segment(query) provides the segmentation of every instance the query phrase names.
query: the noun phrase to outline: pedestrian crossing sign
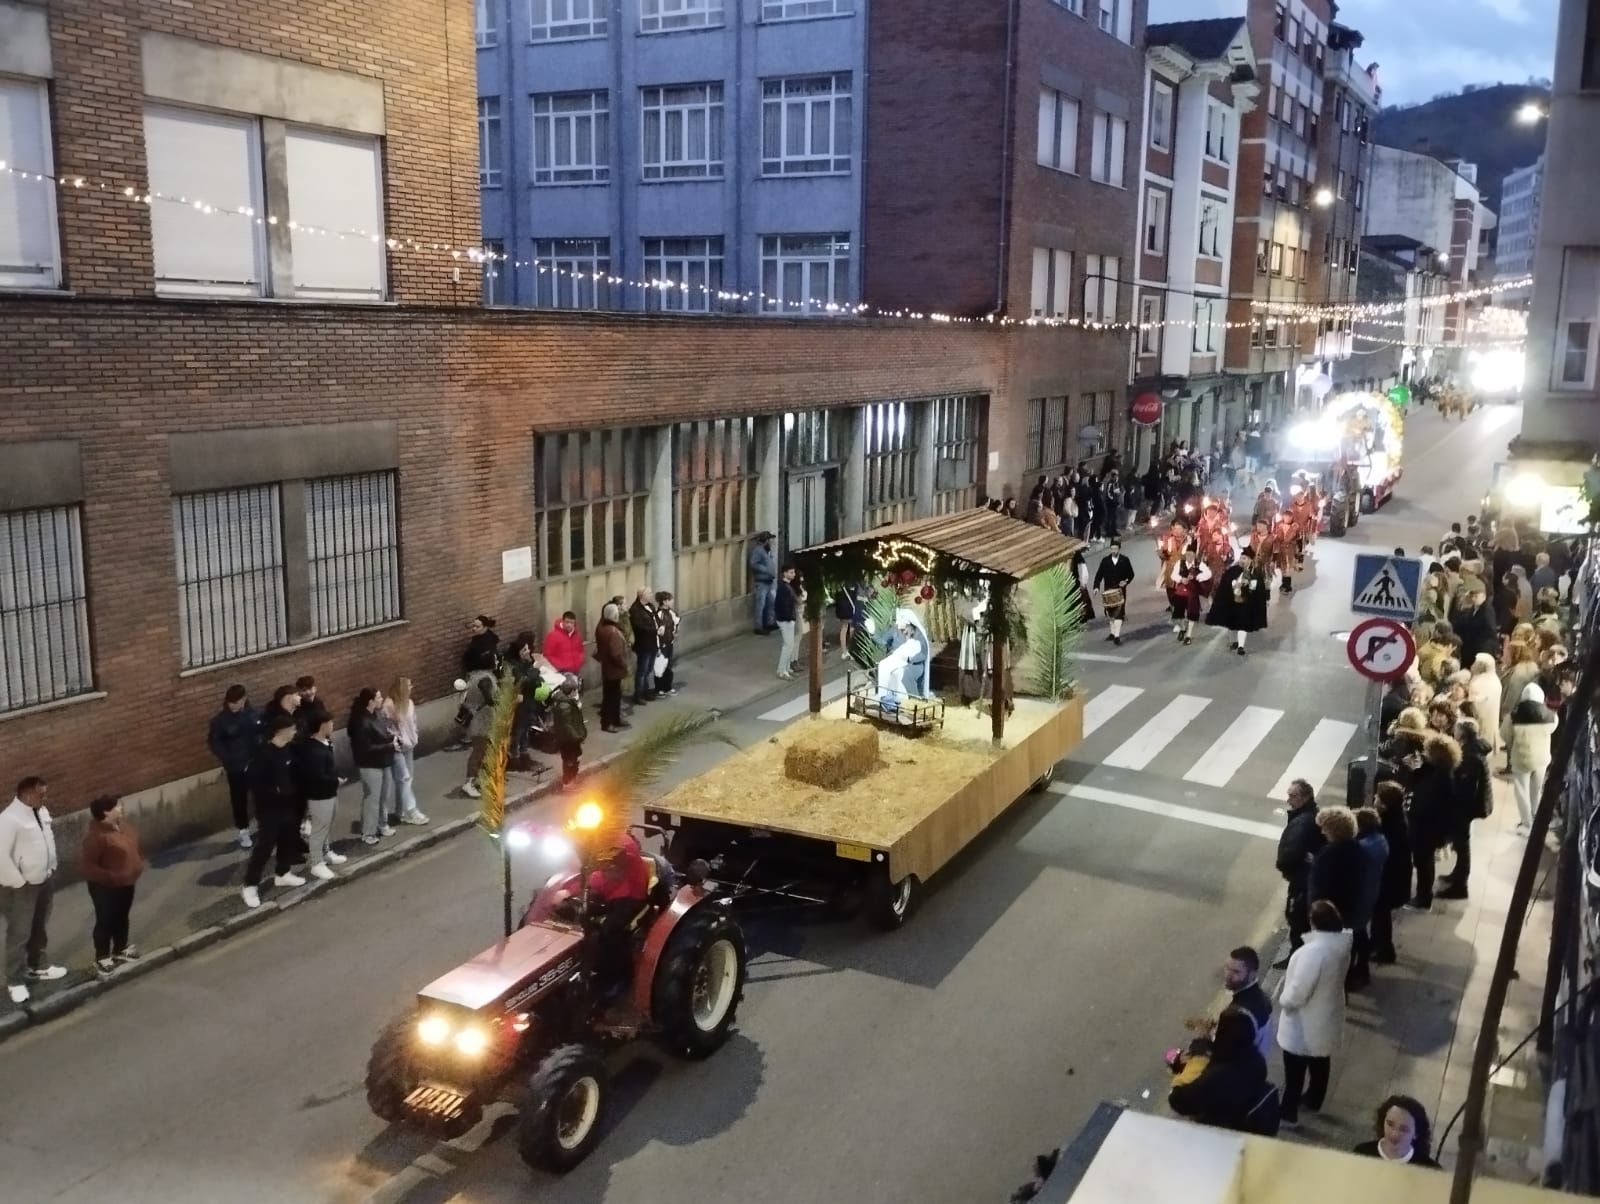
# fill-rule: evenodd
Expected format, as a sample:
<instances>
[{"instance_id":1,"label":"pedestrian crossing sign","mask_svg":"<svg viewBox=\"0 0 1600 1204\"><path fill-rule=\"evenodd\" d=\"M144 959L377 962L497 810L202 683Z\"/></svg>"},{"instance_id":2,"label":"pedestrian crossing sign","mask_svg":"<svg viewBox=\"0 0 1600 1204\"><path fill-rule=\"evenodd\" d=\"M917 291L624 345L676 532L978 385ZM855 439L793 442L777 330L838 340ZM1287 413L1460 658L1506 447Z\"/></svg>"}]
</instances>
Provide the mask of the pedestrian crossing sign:
<instances>
[{"instance_id":1,"label":"pedestrian crossing sign","mask_svg":"<svg viewBox=\"0 0 1600 1204\"><path fill-rule=\"evenodd\" d=\"M1379 555L1357 555L1353 577L1351 608L1354 612L1410 621L1416 618L1423 564L1418 560Z\"/></svg>"}]
</instances>

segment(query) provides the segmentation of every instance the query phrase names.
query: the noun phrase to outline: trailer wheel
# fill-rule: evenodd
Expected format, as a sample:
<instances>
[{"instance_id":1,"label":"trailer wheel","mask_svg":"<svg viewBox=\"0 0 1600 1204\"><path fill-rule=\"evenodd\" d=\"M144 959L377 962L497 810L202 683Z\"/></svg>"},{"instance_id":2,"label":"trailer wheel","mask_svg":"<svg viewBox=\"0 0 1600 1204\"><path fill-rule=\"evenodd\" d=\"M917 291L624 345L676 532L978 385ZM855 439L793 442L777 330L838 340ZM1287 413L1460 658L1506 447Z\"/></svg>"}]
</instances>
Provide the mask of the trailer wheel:
<instances>
[{"instance_id":1,"label":"trailer wheel","mask_svg":"<svg viewBox=\"0 0 1600 1204\"><path fill-rule=\"evenodd\" d=\"M366 1071L365 1089L368 1106L374 1114L387 1123L394 1124L406 1119L407 1113L404 1102L416 1084L411 1051L411 1043L415 1022L415 1014L408 1011L385 1027L372 1046Z\"/></svg>"},{"instance_id":2,"label":"trailer wheel","mask_svg":"<svg viewBox=\"0 0 1600 1204\"><path fill-rule=\"evenodd\" d=\"M1374 492L1370 489L1363 489L1360 498L1360 503L1361 513L1370 514L1375 512L1377 508L1377 504Z\"/></svg>"},{"instance_id":3,"label":"trailer wheel","mask_svg":"<svg viewBox=\"0 0 1600 1204\"><path fill-rule=\"evenodd\" d=\"M890 882L886 867L872 871L867 880L865 898L865 914L870 924L882 931L894 931L903 926L915 911L921 896L921 886L915 875L908 875L897 883Z\"/></svg>"},{"instance_id":4,"label":"trailer wheel","mask_svg":"<svg viewBox=\"0 0 1600 1204\"><path fill-rule=\"evenodd\" d=\"M702 903L673 928L652 983L652 1015L659 1030L659 1043L670 1052L695 1061L709 1056L727 1042L746 981L747 955L742 929L722 905Z\"/></svg>"},{"instance_id":5,"label":"trailer wheel","mask_svg":"<svg viewBox=\"0 0 1600 1204\"><path fill-rule=\"evenodd\" d=\"M1057 766L1053 763L1030 785L1030 793L1038 793L1043 791L1054 781Z\"/></svg>"},{"instance_id":6,"label":"trailer wheel","mask_svg":"<svg viewBox=\"0 0 1600 1204\"><path fill-rule=\"evenodd\" d=\"M524 1162L534 1169L563 1173L575 1167L591 1152L599 1137L609 1095L609 1079L605 1064L597 1052L585 1045L569 1044L556 1048L541 1061L529 1083L519 1118L518 1151Z\"/></svg>"}]
</instances>

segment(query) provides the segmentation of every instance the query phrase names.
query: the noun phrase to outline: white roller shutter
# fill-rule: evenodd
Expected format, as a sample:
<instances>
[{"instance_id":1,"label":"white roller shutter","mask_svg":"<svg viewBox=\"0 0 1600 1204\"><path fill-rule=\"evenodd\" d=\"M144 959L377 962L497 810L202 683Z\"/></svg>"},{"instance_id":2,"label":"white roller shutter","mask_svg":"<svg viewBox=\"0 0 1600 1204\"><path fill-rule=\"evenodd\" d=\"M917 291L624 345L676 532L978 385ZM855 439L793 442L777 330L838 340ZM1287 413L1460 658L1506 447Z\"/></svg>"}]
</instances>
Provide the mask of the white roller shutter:
<instances>
[{"instance_id":1,"label":"white roller shutter","mask_svg":"<svg viewBox=\"0 0 1600 1204\"><path fill-rule=\"evenodd\" d=\"M150 207L157 288L161 292L229 296L260 296L265 278L261 165L257 125L254 119L172 108L148 108L145 113L146 153L152 199Z\"/></svg>"},{"instance_id":2,"label":"white roller shutter","mask_svg":"<svg viewBox=\"0 0 1600 1204\"><path fill-rule=\"evenodd\" d=\"M55 183L50 180L23 179L15 172L52 175L46 87L38 81L0 78L0 158L12 171L0 173L0 287L53 288L60 283L56 230Z\"/></svg>"},{"instance_id":3,"label":"white roller shutter","mask_svg":"<svg viewBox=\"0 0 1600 1204\"><path fill-rule=\"evenodd\" d=\"M381 165L378 140L295 128L286 134L286 155L292 239L294 289L296 296L341 299L379 300L385 296L385 251L380 180Z\"/></svg>"}]
</instances>

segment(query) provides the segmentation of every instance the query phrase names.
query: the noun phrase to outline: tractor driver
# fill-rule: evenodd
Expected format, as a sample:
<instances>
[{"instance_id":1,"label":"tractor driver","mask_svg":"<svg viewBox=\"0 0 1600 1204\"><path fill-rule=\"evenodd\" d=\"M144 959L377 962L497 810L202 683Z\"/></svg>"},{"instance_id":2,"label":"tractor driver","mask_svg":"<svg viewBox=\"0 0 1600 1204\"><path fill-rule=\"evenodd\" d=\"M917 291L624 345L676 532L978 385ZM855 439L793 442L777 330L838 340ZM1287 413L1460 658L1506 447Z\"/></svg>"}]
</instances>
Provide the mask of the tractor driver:
<instances>
[{"instance_id":1,"label":"tractor driver","mask_svg":"<svg viewBox=\"0 0 1600 1204\"><path fill-rule=\"evenodd\" d=\"M631 834L625 834L617 845L605 855L590 875L588 888L600 921L597 957L597 969L603 994L619 993L626 988L629 976L631 924L647 904L649 891L649 867L638 842Z\"/></svg>"}]
</instances>

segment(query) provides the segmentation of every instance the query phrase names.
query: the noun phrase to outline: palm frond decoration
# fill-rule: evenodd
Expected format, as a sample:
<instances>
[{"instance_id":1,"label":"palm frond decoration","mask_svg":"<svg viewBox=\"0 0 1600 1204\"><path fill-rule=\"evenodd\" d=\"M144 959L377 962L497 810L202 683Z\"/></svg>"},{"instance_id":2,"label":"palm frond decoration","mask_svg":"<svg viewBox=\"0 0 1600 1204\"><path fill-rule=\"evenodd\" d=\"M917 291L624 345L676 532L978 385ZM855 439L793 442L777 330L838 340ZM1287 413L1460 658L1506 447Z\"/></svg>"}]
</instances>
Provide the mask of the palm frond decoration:
<instances>
[{"instance_id":1,"label":"palm frond decoration","mask_svg":"<svg viewBox=\"0 0 1600 1204\"><path fill-rule=\"evenodd\" d=\"M477 777L481 797L477 820L478 826L495 838L499 837L506 814L505 787L515 716L520 694L519 687L511 672L507 669L498 680L493 706L493 721L487 754ZM475 680L469 688L478 689Z\"/></svg>"},{"instance_id":2,"label":"palm frond decoration","mask_svg":"<svg viewBox=\"0 0 1600 1204\"><path fill-rule=\"evenodd\" d=\"M862 605L863 621L853 627L850 651L851 657L860 668L873 670L888 653L882 639L894 626L899 599L895 590L878 584Z\"/></svg>"},{"instance_id":3,"label":"palm frond decoration","mask_svg":"<svg viewBox=\"0 0 1600 1204\"><path fill-rule=\"evenodd\" d=\"M584 797L600 804L606 816L600 839L620 840L647 789L657 783L689 746L703 741L716 740L737 748L732 736L716 725L714 713L702 710L661 718L634 733L625 751L585 786Z\"/></svg>"},{"instance_id":4,"label":"palm frond decoration","mask_svg":"<svg viewBox=\"0 0 1600 1204\"><path fill-rule=\"evenodd\" d=\"M1084 604L1078 581L1068 566L1057 564L1024 581L1022 589L1022 610L1026 628L1026 643L1016 674L1019 687L1028 693L1051 699L1069 698L1076 685L1075 658L1082 637Z\"/></svg>"}]
</instances>

